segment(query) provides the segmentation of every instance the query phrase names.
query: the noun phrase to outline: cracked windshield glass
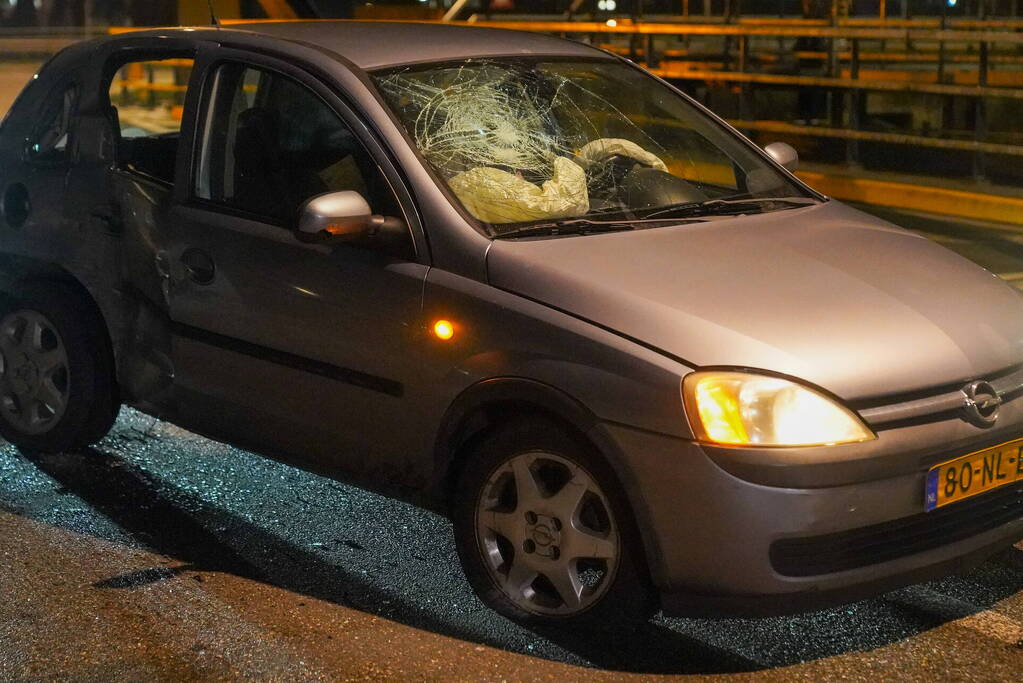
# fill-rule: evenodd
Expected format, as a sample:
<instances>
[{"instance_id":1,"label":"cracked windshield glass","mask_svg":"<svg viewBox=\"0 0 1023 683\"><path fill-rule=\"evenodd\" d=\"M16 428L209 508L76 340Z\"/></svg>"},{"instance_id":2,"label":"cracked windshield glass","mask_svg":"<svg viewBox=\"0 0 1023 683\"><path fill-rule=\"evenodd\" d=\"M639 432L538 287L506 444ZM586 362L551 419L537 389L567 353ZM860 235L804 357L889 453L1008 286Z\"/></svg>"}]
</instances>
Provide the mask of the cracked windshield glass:
<instances>
[{"instance_id":1,"label":"cracked windshield glass","mask_svg":"<svg viewBox=\"0 0 1023 683\"><path fill-rule=\"evenodd\" d=\"M627 64L615 62L528 61L515 59L472 59L457 63L403 67L374 74L378 85L421 152L465 208L495 237L532 224L571 219L628 221L656 217L670 218L671 207L694 208L712 200L756 200L766 198L810 198L809 194L771 166L745 144L662 83ZM763 202L745 212L790 208L792 204Z\"/></svg>"}]
</instances>

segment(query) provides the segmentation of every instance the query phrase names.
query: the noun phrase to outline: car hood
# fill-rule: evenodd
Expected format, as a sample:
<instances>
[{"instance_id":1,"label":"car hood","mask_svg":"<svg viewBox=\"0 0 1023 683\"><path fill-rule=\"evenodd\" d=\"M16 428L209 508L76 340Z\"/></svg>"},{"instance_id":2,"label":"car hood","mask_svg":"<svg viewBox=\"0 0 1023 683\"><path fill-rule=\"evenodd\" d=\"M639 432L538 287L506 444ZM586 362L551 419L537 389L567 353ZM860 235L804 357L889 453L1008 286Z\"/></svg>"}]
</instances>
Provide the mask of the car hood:
<instances>
[{"instance_id":1,"label":"car hood","mask_svg":"<svg viewBox=\"0 0 1023 683\"><path fill-rule=\"evenodd\" d=\"M983 376L1023 361L1023 298L991 273L927 239L834 201L808 207L685 225L569 237L494 241L487 255L490 284L562 310L683 359L692 366L726 365L765 369L802 378L850 400L919 390Z\"/></svg>"}]
</instances>

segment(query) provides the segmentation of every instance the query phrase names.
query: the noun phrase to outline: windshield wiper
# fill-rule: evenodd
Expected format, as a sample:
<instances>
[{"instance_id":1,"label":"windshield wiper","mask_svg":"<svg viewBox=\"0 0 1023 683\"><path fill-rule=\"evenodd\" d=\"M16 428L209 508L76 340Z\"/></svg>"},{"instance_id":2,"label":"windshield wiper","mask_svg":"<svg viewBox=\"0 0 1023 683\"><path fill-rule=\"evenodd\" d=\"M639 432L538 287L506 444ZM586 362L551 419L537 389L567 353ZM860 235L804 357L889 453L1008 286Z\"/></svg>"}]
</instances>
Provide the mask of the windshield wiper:
<instances>
[{"instance_id":1,"label":"windshield wiper","mask_svg":"<svg viewBox=\"0 0 1023 683\"><path fill-rule=\"evenodd\" d=\"M625 220L595 220L583 218L560 220L532 225L496 235L496 238L518 238L538 236L579 235L596 233L635 230L637 226L644 227L646 223L663 223L667 221L683 219L697 219L710 216L736 215L761 210L764 204L781 204L790 208L820 203L816 199L797 197L772 198L712 199L703 202L680 204L655 211L640 218Z\"/></svg>"},{"instance_id":2,"label":"windshield wiper","mask_svg":"<svg viewBox=\"0 0 1023 683\"><path fill-rule=\"evenodd\" d=\"M497 235L496 238L517 238L539 236L579 235L608 232L635 230L635 226L629 222L623 221L595 221L587 219L569 219L537 224L521 228Z\"/></svg>"},{"instance_id":3,"label":"windshield wiper","mask_svg":"<svg viewBox=\"0 0 1023 683\"><path fill-rule=\"evenodd\" d=\"M681 204L667 207L644 216L644 220L659 216L682 218L716 215L724 215L749 213L753 211L762 211L764 204L779 204L784 205L788 208L817 204L818 200L809 198L793 197L780 197L776 198L747 198L727 200L721 199L714 199L702 202Z\"/></svg>"}]
</instances>

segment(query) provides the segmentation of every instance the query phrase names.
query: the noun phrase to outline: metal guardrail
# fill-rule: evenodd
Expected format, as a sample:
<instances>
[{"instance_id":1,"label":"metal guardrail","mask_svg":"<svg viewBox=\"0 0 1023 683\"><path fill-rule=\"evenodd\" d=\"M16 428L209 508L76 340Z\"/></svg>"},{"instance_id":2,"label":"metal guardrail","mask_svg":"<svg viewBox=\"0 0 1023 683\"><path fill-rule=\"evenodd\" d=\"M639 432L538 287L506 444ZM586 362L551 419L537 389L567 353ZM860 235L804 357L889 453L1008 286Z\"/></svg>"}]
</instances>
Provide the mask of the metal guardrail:
<instances>
[{"instance_id":1,"label":"metal guardrail","mask_svg":"<svg viewBox=\"0 0 1023 683\"><path fill-rule=\"evenodd\" d=\"M858 18L828 20L741 18L734 21L634 22L629 20L595 21L472 21L472 25L540 32L585 39L596 45L625 38L628 43L609 46L667 79L715 84L732 84L740 90L740 112L749 112L749 88L757 85L776 88L817 88L829 93L827 118L832 125L798 125L775 121L754 121L742 115L734 123L743 130L845 140L847 162L859 163L860 141L972 152L974 177L984 179L987 155L1023 156L1023 144L996 142L988 139L988 100L999 99L1015 102L1023 100L1023 19L892 19ZM906 93L972 100L974 127L972 140L944 131L938 136L862 130L867 92ZM717 54L700 56L677 46L708 38L719 40L722 46ZM825 43L825 50L795 50L793 43L801 39ZM791 56L795 73L778 73L779 53ZM755 41L767 46L755 53L750 49ZM798 73L800 63L816 73ZM902 71L888 68L893 64L902 64ZM664 41L675 41L673 46L664 47ZM902 47L892 52L893 43ZM877 47L864 51L864 45ZM867 69L863 65L883 67Z\"/></svg>"},{"instance_id":2,"label":"metal guardrail","mask_svg":"<svg viewBox=\"0 0 1023 683\"><path fill-rule=\"evenodd\" d=\"M813 126L798 125L779 121L751 120L733 120L728 122L735 127L743 130L769 132L788 135L800 135L876 142L888 144L904 145L1002 155L1023 157L1023 146L966 140L960 140L914 135Z\"/></svg>"},{"instance_id":3,"label":"metal guardrail","mask_svg":"<svg viewBox=\"0 0 1023 683\"><path fill-rule=\"evenodd\" d=\"M741 103L734 125L744 130L845 141L847 162L858 163L861 141L972 153L974 176L983 180L987 156L1023 157L1023 137L1017 145L1011 132L1001 140L989 140L987 117L988 102L995 99L1016 103L1023 99L1023 19L964 19L915 18L911 19L843 18L829 20L746 17L727 21L719 17L690 17L686 22L580 21L472 21L472 25L550 33L579 38L607 47L644 64L656 74L674 80L710 84L730 84L738 90ZM969 138L960 131L942 131L935 135L864 130L866 93L900 93L972 100L974 129ZM749 101L751 88L820 89L828 93L827 125L799 125L778 121L751 120ZM103 32L120 32L128 28L0 32L0 56L42 58L78 40ZM722 46L714 56L687 49L693 41L716 42ZM815 42L825 49L793 49L799 39Z\"/></svg>"},{"instance_id":4,"label":"metal guardrail","mask_svg":"<svg viewBox=\"0 0 1023 683\"><path fill-rule=\"evenodd\" d=\"M1023 34L1010 30L1004 30L1001 23L994 24L987 30L971 28L939 28L935 30L925 27L906 26L890 21L871 26L860 26L846 22L825 25L797 20L782 21L768 23L744 21L730 24L680 23L641 23L622 20L610 20L606 22L584 21L494 21L476 20L470 25L549 33L582 34L608 34L652 36L714 36L811 37L883 40L916 40L977 42L1023 44Z\"/></svg>"}]
</instances>

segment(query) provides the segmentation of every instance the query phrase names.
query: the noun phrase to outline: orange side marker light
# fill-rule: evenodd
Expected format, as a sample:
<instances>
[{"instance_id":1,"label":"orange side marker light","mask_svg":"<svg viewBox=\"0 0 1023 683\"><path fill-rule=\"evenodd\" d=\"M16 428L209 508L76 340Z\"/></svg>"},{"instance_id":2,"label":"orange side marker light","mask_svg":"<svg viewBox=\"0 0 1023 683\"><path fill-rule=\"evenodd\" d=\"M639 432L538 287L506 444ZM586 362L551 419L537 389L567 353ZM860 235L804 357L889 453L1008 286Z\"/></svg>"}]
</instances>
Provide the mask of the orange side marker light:
<instances>
[{"instance_id":1,"label":"orange side marker light","mask_svg":"<svg viewBox=\"0 0 1023 683\"><path fill-rule=\"evenodd\" d=\"M454 335L454 329L453 325L450 321L441 319L435 322L433 328L433 332L438 339L445 341L452 339Z\"/></svg>"}]
</instances>

